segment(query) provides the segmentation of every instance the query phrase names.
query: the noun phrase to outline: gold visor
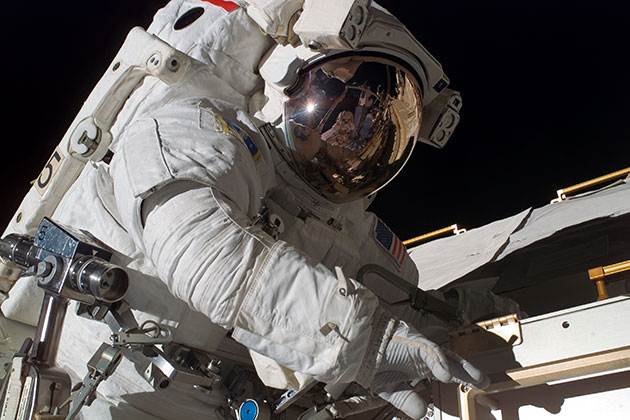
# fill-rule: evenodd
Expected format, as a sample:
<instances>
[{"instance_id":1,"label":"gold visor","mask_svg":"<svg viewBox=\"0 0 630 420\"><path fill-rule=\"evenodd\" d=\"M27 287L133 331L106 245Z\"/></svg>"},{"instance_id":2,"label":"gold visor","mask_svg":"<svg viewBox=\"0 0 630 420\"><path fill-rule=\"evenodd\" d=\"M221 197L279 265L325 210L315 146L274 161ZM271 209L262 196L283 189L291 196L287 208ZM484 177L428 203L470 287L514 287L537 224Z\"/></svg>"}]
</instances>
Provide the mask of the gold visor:
<instances>
[{"instance_id":1,"label":"gold visor","mask_svg":"<svg viewBox=\"0 0 630 420\"><path fill-rule=\"evenodd\" d=\"M292 153L293 163L299 173L312 187L329 200L338 203L354 201L375 192L389 182L401 169L411 154L419 133L422 110L420 88L414 76L400 64L385 58L369 56L353 56L336 58L317 63L301 73L299 86L290 95L284 106L284 127L287 145Z\"/></svg>"}]
</instances>

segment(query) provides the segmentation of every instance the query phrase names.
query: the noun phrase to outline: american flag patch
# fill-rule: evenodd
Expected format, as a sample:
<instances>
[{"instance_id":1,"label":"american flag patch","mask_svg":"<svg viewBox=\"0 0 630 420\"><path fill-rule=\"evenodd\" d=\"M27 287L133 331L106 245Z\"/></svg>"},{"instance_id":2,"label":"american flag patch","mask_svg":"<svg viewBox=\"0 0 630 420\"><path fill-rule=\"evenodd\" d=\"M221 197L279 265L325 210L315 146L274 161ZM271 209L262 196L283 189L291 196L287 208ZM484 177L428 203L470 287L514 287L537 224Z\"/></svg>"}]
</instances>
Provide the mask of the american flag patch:
<instances>
[{"instance_id":1,"label":"american flag patch","mask_svg":"<svg viewBox=\"0 0 630 420\"><path fill-rule=\"evenodd\" d=\"M403 243L379 218L377 221L375 228L375 237L381 245L390 252L398 263L402 265L403 262L406 256L406 249Z\"/></svg>"}]
</instances>

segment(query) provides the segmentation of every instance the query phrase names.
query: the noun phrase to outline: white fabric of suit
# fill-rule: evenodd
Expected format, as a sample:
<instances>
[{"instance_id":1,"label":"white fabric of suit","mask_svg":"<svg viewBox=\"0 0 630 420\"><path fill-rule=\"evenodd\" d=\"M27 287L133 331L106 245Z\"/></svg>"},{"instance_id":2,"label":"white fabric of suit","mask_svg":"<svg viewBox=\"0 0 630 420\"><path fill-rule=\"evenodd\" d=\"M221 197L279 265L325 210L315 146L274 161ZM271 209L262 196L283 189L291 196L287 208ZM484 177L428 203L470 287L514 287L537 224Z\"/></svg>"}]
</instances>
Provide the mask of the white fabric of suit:
<instances>
[{"instance_id":1,"label":"white fabric of suit","mask_svg":"<svg viewBox=\"0 0 630 420\"><path fill-rule=\"evenodd\" d=\"M360 377L366 352L377 352L390 318L379 310L376 296L362 285L348 279L348 293L342 294L333 267L340 266L349 279L353 278L363 264L376 263L417 284L417 271L409 257L401 262L375 238L377 217L365 211L363 201L338 206L312 197L264 141L247 112L249 98L264 86L255 71L260 58L273 44L240 8L230 11L198 0L175 0L159 11L149 31L196 59L186 81L173 89L151 80L136 91L117 120L112 163L88 165L55 212L54 219L87 230L124 256L118 262L130 269L132 280L127 297L140 321L154 319L174 327L175 341L202 350L216 350L226 332L255 352L259 373L268 384L280 387L298 387L308 375L325 382L370 381ZM212 407L224 404L220 392L208 396L175 385L163 392L154 392L128 360L123 362L116 373L99 388L99 399L82 414L88 419L213 418ZM102 342L108 342L108 327L76 316L69 310L58 359L78 379L86 373L85 363ZM262 197L274 213L282 217L285 228L277 241L252 222L262 207ZM206 9L200 18L185 29L173 30L173 23L194 6ZM306 217L296 215L297 206L311 213Z\"/></svg>"}]
</instances>

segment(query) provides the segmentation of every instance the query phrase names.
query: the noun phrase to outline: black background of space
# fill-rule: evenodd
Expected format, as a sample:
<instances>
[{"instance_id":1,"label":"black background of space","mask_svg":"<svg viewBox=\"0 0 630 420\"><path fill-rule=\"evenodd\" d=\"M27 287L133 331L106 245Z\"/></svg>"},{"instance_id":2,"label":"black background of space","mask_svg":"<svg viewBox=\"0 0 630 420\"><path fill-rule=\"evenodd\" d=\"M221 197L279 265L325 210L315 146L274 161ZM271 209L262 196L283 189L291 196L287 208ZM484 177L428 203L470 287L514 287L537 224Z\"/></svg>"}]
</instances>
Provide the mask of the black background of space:
<instances>
[{"instance_id":1,"label":"black background of space","mask_svg":"<svg viewBox=\"0 0 630 420\"><path fill-rule=\"evenodd\" d=\"M397 1L389 0L380 2L402 21L443 66L453 88L461 91L464 104L461 123L447 147L441 151L420 143L403 172L379 194L371 208L403 239L455 223L471 229L529 208L545 205L555 196L556 189L630 166L630 78L628 67L630 32L630 3L623 1L469 1L461 0ZM55 147L84 101L118 50L130 28L136 25L147 27L155 10L167 1L115 0L104 2L12 2L2 5L2 54L3 106L0 219L4 227Z\"/></svg>"}]
</instances>

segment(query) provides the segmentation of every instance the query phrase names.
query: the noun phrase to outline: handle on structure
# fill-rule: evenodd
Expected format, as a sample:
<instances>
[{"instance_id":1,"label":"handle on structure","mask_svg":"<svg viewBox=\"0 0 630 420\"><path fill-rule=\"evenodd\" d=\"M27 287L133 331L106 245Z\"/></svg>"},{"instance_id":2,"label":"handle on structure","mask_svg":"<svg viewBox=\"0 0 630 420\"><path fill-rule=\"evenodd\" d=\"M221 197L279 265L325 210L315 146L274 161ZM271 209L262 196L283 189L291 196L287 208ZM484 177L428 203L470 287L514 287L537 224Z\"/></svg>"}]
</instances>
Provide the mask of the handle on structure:
<instances>
[{"instance_id":1,"label":"handle on structure","mask_svg":"<svg viewBox=\"0 0 630 420\"><path fill-rule=\"evenodd\" d=\"M630 175L630 167L628 167L615 172L592 179L572 186L557 190L558 197L550 202L551 204L558 203L566 200L568 195L583 191L589 188L600 184L606 182L610 181Z\"/></svg>"},{"instance_id":2,"label":"handle on structure","mask_svg":"<svg viewBox=\"0 0 630 420\"><path fill-rule=\"evenodd\" d=\"M620 280L627 277L625 276L615 276L624 273L630 275L630 260L619 262L619 263L607 266L598 267L590 269L588 272L590 280L594 282L597 288L598 294L598 301L609 297L606 288L606 284L612 281Z\"/></svg>"},{"instance_id":3,"label":"handle on structure","mask_svg":"<svg viewBox=\"0 0 630 420\"><path fill-rule=\"evenodd\" d=\"M451 233L457 235L467 232L465 228L459 228L457 224L454 224L447 227L430 232L407 240L403 241L404 246L415 245L424 241L436 238L445 234Z\"/></svg>"}]
</instances>

